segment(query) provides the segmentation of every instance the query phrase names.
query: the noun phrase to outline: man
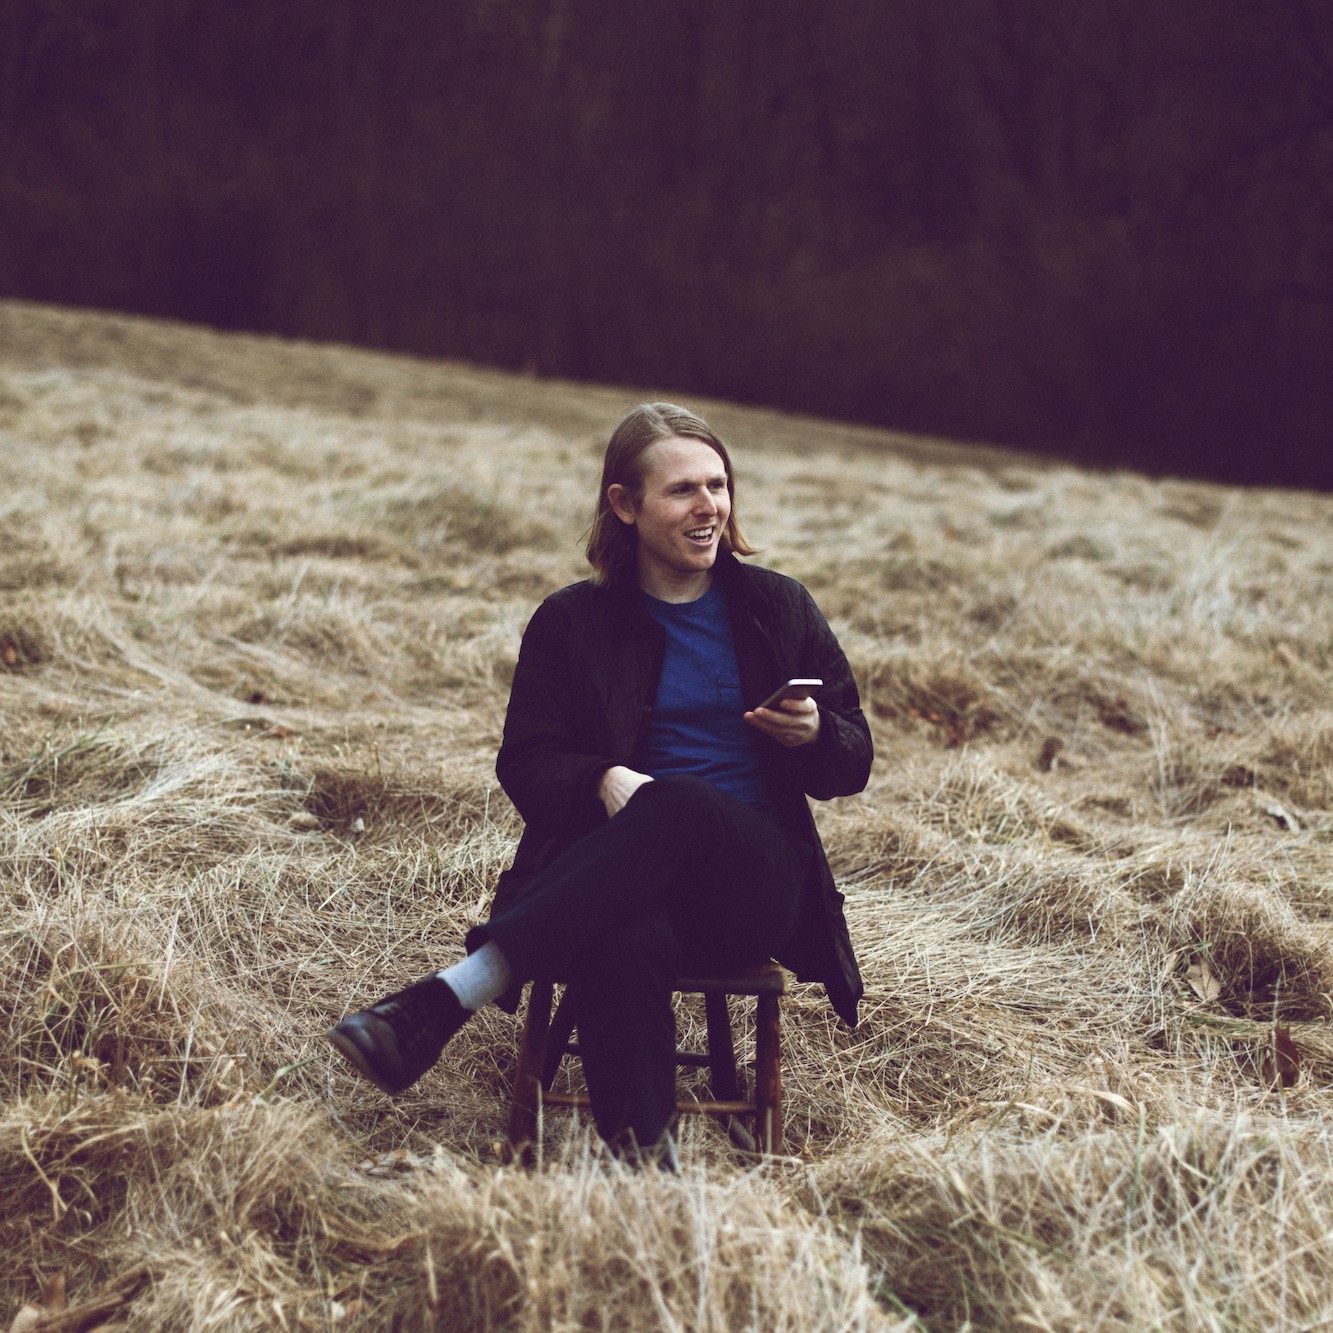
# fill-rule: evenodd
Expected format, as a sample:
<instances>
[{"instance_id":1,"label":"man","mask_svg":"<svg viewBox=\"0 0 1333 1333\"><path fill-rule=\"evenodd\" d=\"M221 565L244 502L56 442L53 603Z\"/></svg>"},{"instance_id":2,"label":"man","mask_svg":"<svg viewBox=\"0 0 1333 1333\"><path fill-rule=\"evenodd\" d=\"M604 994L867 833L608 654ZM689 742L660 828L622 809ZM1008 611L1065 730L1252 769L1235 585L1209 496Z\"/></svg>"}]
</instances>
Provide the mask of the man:
<instances>
[{"instance_id":1,"label":"man","mask_svg":"<svg viewBox=\"0 0 1333 1333\"><path fill-rule=\"evenodd\" d=\"M735 520L733 470L723 443L701 418L669 403L637 406L618 425L609 442L587 552L594 576L554 594L539 607L524 633L497 763L498 778L526 823L514 863L501 877L488 922L469 932L465 959L343 1020L328 1035L335 1046L384 1092L399 1093L435 1063L445 1043L483 1003L515 1003L515 987L537 975L567 980L575 1006L584 1071L597 1130L609 1143L649 1149L665 1143L675 1108L673 981L677 974L732 970L776 957L803 979L823 981L834 1009L851 1025L863 989L837 892L806 800L860 792L868 779L873 749L849 665L828 625L800 583L736 558L754 553ZM822 679L813 696L755 706L791 678Z\"/></svg>"}]
</instances>

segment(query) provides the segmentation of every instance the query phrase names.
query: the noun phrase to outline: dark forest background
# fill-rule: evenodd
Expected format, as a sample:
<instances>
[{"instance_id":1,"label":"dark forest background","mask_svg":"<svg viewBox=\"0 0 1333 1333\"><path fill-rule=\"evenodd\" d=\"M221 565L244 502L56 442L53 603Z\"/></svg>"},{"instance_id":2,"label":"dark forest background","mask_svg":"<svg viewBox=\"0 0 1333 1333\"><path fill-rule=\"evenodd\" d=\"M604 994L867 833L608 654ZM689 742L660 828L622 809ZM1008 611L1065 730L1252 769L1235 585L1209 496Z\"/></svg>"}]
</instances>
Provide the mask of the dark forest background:
<instances>
[{"instance_id":1,"label":"dark forest background","mask_svg":"<svg viewBox=\"0 0 1333 1333\"><path fill-rule=\"evenodd\" d=\"M1044 448L1086 461L1283 484L1333 486L1333 7L1320 0L776 0L392 0L1 0L0 5L0 294L479 361L556 376L663 387L918 430Z\"/></svg>"}]
</instances>

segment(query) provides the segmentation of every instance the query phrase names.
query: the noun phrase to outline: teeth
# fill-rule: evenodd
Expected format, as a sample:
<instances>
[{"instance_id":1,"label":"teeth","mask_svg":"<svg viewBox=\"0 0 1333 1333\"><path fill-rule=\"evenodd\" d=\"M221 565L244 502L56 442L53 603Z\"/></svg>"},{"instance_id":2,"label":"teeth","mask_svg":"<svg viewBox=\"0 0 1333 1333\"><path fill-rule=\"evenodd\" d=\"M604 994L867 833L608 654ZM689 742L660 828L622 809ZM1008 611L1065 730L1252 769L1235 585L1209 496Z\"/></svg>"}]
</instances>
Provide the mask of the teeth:
<instances>
[{"instance_id":1,"label":"teeth","mask_svg":"<svg viewBox=\"0 0 1333 1333\"><path fill-rule=\"evenodd\" d=\"M712 527L708 527L690 532L686 534L689 539L704 539L711 538L714 530Z\"/></svg>"}]
</instances>

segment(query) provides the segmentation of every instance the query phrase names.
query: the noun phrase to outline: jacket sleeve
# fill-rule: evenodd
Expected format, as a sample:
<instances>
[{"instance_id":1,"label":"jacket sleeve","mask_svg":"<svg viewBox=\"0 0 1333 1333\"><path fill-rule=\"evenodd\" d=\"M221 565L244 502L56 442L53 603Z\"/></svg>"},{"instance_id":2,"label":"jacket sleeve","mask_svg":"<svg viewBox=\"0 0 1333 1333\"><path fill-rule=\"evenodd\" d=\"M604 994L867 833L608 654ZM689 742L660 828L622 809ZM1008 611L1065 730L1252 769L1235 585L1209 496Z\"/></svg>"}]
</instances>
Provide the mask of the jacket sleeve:
<instances>
[{"instance_id":1,"label":"jacket sleeve","mask_svg":"<svg viewBox=\"0 0 1333 1333\"><path fill-rule=\"evenodd\" d=\"M785 752L796 767L801 786L809 796L821 800L850 795L862 791L869 778L873 754L873 743L850 666L834 633L807 590L800 587L800 609L803 645L800 654L803 672L808 661L811 673L823 679L824 685L816 694L820 715L819 737L814 744Z\"/></svg>"},{"instance_id":2,"label":"jacket sleeve","mask_svg":"<svg viewBox=\"0 0 1333 1333\"><path fill-rule=\"evenodd\" d=\"M537 609L524 632L514 676L496 768L499 781L527 825L534 827L591 827L606 816L596 792L601 775L613 761L595 751L585 676L576 670L567 619L550 598Z\"/></svg>"}]
</instances>

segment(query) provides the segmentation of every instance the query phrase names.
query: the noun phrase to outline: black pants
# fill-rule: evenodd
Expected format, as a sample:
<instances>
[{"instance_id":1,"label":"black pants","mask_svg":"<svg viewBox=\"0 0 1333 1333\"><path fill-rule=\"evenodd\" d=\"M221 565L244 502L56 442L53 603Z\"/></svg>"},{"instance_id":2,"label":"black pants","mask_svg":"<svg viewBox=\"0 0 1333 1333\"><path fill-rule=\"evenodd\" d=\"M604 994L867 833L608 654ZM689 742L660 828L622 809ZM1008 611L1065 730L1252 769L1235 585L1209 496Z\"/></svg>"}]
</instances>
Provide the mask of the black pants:
<instances>
[{"instance_id":1,"label":"black pants","mask_svg":"<svg viewBox=\"0 0 1333 1333\"><path fill-rule=\"evenodd\" d=\"M603 1139L649 1146L659 1141L675 1112L675 1026L670 994L677 975L727 970L763 962L785 943L794 925L808 851L793 844L771 820L702 780L675 776L642 785L618 814L559 855L515 906L470 934L470 948L489 938L500 948L518 981L538 976L567 981L575 1008L582 1059L595 1123Z\"/></svg>"}]
</instances>

